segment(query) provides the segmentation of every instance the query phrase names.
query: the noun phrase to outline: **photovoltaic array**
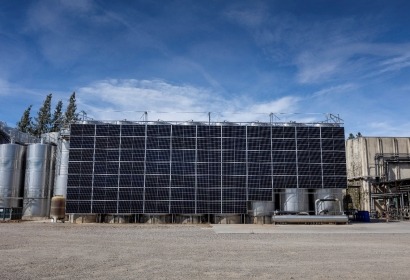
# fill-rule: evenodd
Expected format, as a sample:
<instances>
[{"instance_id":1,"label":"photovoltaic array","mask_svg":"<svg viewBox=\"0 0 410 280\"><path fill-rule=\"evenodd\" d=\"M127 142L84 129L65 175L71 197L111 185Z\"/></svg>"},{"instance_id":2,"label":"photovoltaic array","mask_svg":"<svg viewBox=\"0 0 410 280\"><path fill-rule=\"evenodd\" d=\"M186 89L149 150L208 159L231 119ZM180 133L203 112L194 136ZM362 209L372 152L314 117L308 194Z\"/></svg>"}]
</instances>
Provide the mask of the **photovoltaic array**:
<instances>
[{"instance_id":1,"label":"photovoltaic array","mask_svg":"<svg viewBox=\"0 0 410 280\"><path fill-rule=\"evenodd\" d=\"M346 188L346 170L344 128L336 126L309 126L305 125L283 126L223 125L199 125L157 124L72 124L71 128L66 212L71 213L107 213L208 214L227 213L246 214L246 201L272 201L276 189L297 188L311 189L324 188Z\"/></svg>"}]
</instances>

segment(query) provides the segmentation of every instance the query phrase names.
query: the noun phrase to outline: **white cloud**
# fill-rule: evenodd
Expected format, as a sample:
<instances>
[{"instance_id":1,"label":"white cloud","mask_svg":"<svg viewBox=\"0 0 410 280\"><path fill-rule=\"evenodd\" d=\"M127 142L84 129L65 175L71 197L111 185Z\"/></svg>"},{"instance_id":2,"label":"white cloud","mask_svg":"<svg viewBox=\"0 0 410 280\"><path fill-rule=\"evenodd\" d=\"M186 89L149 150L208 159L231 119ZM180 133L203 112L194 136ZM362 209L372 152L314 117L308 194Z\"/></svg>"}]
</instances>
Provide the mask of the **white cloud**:
<instances>
[{"instance_id":1,"label":"white cloud","mask_svg":"<svg viewBox=\"0 0 410 280\"><path fill-rule=\"evenodd\" d=\"M5 80L0 78L0 96L4 96L10 94L10 84Z\"/></svg>"},{"instance_id":2,"label":"white cloud","mask_svg":"<svg viewBox=\"0 0 410 280\"><path fill-rule=\"evenodd\" d=\"M349 84L344 84L330 87L322 89L313 93L312 96L313 97L317 97L327 95L335 94L353 90L356 89L356 85L355 85L351 83L347 83Z\"/></svg>"},{"instance_id":3,"label":"white cloud","mask_svg":"<svg viewBox=\"0 0 410 280\"><path fill-rule=\"evenodd\" d=\"M112 41L106 42L102 37L103 32L109 33L111 29L118 31L119 23L110 16L94 2L89 0L61 1L45 1L35 2L30 5L27 11L27 16L24 22L23 32L30 37L34 38L33 45L38 48L38 53L48 62L55 66L63 66L76 61L88 53L95 52Z\"/></svg>"},{"instance_id":4,"label":"white cloud","mask_svg":"<svg viewBox=\"0 0 410 280\"><path fill-rule=\"evenodd\" d=\"M21 95L24 95L24 97L31 96L37 96L35 97L42 96L40 92L40 90L36 89L28 88L21 86L22 85L12 83L5 79L0 78L0 96L13 96L17 98L21 97Z\"/></svg>"},{"instance_id":5,"label":"white cloud","mask_svg":"<svg viewBox=\"0 0 410 280\"><path fill-rule=\"evenodd\" d=\"M318 19L306 17L298 17L294 14L288 13L272 13L268 16L256 6L256 8L242 7L235 7L226 12L227 18L231 22L245 28L253 38L255 42L265 53L278 62L294 66L296 71L295 80L301 84L319 84L325 82L333 82L339 80L359 80L382 75L386 72L392 72L399 71L410 66L409 43L405 42L397 42L383 43L377 40L389 31L388 26L380 24L383 12L379 15L370 15L358 18L346 16L329 19Z\"/></svg>"},{"instance_id":6,"label":"white cloud","mask_svg":"<svg viewBox=\"0 0 410 280\"><path fill-rule=\"evenodd\" d=\"M405 137L409 137L410 133L410 123L406 122L397 124L398 123L392 123L388 121L383 121L385 122L370 122L366 124L362 124L369 132L370 133L364 136L384 136ZM372 129L367 129L370 128Z\"/></svg>"},{"instance_id":7,"label":"white cloud","mask_svg":"<svg viewBox=\"0 0 410 280\"><path fill-rule=\"evenodd\" d=\"M287 96L265 102L258 102L249 98L241 97L230 99L223 97L219 94L202 88L197 88L190 85L175 85L159 80L119 80L113 79L98 81L78 90L77 94L79 109L86 111L91 118L106 120L118 120L125 119L138 121L146 110L149 120L158 120L181 121L188 120L207 121L209 111L214 122L226 120L231 121L269 121L269 113L294 112L299 108L299 98L294 96Z\"/></svg>"},{"instance_id":8,"label":"white cloud","mask_svg":"<svg viewBox=\"0 0 410 280\"><path fill-rule=\"evenodd\" d=\"M404 68L410 67L410 54L408 53L402 53L404 54L399 54L393 58L385 60L379 65L383 68L380 71L380 73L396 71L398 71Z\"/></svg>"}]
</instances>

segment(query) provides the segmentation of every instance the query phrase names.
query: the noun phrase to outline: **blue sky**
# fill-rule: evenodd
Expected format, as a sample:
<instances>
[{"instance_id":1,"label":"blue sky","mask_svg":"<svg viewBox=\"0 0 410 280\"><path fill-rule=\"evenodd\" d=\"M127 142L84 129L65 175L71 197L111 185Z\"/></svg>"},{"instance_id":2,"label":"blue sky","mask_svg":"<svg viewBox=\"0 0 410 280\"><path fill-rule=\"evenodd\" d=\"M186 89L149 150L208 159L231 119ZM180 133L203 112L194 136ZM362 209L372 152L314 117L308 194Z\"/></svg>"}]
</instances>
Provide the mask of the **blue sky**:
<instances>
[{"instance_id":1,"label":"blue sky","mask_svg":"<svg viewBox=\"0 0 410 280\"><path fill-rule=\"evenodd\" d=\"M339 114L344 121L347 133L360 131L365 136L410 136L410 16L410 1L204 1L41 1L2 1L0 13L0 119L13 126L28 106L33 105L33 118L48 93L53 93L53 107L60 98L66 104L71 93L76 90L78 109L97 119L115 120L119 119L140 120L143 111L148 111L149 120L207 120L207 112L211 112L212 120L245 121L269 121L269 113L274 113L282 121L322 121L327 113Z\"/></svg>"}]
</instances>

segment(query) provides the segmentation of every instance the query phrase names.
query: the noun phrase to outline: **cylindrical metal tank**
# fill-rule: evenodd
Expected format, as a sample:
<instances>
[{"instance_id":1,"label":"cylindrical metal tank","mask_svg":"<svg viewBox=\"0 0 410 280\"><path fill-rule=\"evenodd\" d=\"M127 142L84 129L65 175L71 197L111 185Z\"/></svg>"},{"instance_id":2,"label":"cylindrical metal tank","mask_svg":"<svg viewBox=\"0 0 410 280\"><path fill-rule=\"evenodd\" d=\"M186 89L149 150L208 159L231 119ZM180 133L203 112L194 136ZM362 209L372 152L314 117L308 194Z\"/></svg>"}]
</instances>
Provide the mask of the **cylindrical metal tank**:
<instances>
[{"instance_id":1,"label":"cylindrical metal tank","mask_svg":"<svg viewBox=\"0 0 410 280\"><path fill-rule=\"evenodd\" d=\"M62 196L54 196L51 200L50 217L55 221L65 219L65 198Z\"/></svg>"},{"instance_id":2,"label":"cylindrical metal tank","mask_svg":"<svg viewBox=\"0 0 410 280\"><path fill-rule=\"evenodd\" d=\"M282 209L280 210L291 212L308 212L309 210L309 199L307 190L303 189L291 188L289 189L285 189L283 193L281 193L281 203Z\"/></svg>"},{"instance_id":3,"label":"cylindrical metal tank","mask_svg":"<svg viewBox=\"0 0 410 280\"><path fill-rule=\"evenodd\" d=\"M252 216L271 216L275 209L275 205L274 201L249 201L248 204L248 214Z\"/></svg>"},{"instance_id":4,"label":"cylindrical metal tank","mask_svg":"<svg viewBox=\"0 0 410 280\"><path fill-rule=\"evenodd\" d=\"M0 208L17 208L22 207L23 188L24 182L24 175L25 157L26 147L16 144L1 144L0 147Z\"/></svg>"},{"instance_id":5,"label":"cylindrical metal tank","mask_svg":"<svg viewBox=\"0 0 410 280\"><path fill-rule=\"evenodd\" d=\"M272 218L272 222L273 224L280 223L292 223L296 224L313 223L322 223L320 224L326 223L343 224L347 224L348 222L348 217L345 215L318 216L312 215L273 215Z\"/></svg>"},{"instance_id":6,"label":"cylindrical metal tank","mask_svg":"<svg viewBox=\"0 0 410 280\"><path fill-rule=\"evenodd\" d=\"M52 149L51 145L38 143L29 145L27 149L26 171L25 176L24 192L23 211L23 217L45 217L49 214L48 211L50 184L51 161Z\"/></svg>"},{"instance_id":7,"label":"cylindrical metal tank","mask_svg":"<svg viewBox=\"0 0 410 280\"><path fill-rule=\"evenodd\" d=\"M60 195L66 197L67 188L68 170L69 158L69 154L70 142L65 139L59 139L56 157L57 158L56 163L55 181L54 186L54 195Z\"/></svg>"},{"instance_id":8,"label":"cylindrical metal tank","mask_svg":"<svg viewBox=\"0 0 410 280\"><path fill-rule=\"evenodd\" d=\"M337 199L337 201L329 201L331 200L319 202L318 205L317 203L319 209L316 209L317 214L318 213L335 215L338 214L343 210L341 209L340 208L340 204L343 198L343 196L342 189L335 189L325 188L323 189L316 189L314 195L314 202L318 199Z\"/></svg>"}]
</instances>

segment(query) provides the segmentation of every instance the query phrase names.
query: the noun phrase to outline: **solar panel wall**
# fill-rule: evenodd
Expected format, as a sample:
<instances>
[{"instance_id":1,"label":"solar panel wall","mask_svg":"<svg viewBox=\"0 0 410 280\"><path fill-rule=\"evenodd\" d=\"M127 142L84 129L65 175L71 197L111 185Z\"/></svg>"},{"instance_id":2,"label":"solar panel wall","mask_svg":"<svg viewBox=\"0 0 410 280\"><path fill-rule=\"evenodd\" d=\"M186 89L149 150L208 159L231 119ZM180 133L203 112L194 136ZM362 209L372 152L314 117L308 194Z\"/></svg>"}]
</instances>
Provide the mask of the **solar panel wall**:
<instances>
[{"instance_id":1,"label":"solar panel wall","mask_svg":"<svg viewBox=\"0 0 410 280\"><path fill-rule=\"evenodd\" d=\"M125 125L105 124L71 124L69 167L66 213L132 214L246 214L246 201L273 201L276 189L297 188L311 189L326 188L346 188L346 176L344 128L333 126L268 126L232 125L133 124Z\"/></svg>"}]
</instances>

